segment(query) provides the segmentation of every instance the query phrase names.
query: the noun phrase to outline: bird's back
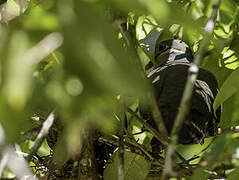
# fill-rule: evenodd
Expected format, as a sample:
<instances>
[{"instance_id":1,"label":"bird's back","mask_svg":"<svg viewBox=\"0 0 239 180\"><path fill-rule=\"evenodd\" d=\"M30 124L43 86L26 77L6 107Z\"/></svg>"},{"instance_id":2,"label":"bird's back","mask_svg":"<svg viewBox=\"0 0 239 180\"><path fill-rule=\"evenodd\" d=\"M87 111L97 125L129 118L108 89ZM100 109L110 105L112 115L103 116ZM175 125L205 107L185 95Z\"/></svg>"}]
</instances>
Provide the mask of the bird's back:
<instances>
[{"instance_id":1,"label":"bird's back","mask_svg":"<svg viewBox=\"0 0 239 180\"><path fill-rule=\"evenodd\" d=\"M213 107L213 103L216 95L218 86L215 77L209 72L205 70L200 68L198 77L194 88L192 97L190 105L190 110L189 114L184 122L181 130L179 136L179 143L185 144L198 143L203 143L204 138L209 135L214 135L216 131L217 124L220 117L216 117L214 113ZM177 113L187 79L188 69L191 63L185 62L171 62L153 69L148 75L148 76L152 83L154 90L156 100L160 111L161 111L165 125L168 131L171 132ZM220 116L220 113L217 114Z\"/></svg>"}]
</instances>

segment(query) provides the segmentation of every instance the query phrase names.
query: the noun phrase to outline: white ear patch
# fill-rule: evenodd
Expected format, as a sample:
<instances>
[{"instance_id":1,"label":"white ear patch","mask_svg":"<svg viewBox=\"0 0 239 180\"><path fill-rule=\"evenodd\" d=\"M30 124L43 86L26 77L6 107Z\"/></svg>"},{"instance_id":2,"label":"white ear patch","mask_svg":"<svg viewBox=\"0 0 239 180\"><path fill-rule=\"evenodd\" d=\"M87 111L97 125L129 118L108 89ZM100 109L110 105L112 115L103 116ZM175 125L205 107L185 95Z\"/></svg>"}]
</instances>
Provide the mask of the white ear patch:
<instances>
[{"instance_id":1,"label":"white ear patch","mask_svg":"<svg viewBox=\"0 0 239 180\"><path fill-rule=\"evenodd\" d=\"M171 48L170 51L170 53L176 53L183 54L186 53L182 51L177 49Z\"/></svg>"}]
</instances>

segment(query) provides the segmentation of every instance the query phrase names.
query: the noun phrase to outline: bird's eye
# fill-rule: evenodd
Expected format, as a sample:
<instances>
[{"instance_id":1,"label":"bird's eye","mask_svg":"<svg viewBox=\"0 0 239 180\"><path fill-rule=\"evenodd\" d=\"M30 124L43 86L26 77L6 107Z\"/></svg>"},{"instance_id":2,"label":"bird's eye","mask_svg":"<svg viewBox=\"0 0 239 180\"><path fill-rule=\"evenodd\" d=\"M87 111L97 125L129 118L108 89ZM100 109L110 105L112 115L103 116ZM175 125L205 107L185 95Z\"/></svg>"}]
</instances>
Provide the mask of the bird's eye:
<instances>
[{"instance_id":1,"label":"bird's eye","mask_svg":"<svg viewBox=\"0 0 239 180\"><path fill-rule=\"evenodd\" d=\"M158 52L162 52L167 49L167 46L165 45L159 44L158 51Z\"/></svg>"}]
</instances>

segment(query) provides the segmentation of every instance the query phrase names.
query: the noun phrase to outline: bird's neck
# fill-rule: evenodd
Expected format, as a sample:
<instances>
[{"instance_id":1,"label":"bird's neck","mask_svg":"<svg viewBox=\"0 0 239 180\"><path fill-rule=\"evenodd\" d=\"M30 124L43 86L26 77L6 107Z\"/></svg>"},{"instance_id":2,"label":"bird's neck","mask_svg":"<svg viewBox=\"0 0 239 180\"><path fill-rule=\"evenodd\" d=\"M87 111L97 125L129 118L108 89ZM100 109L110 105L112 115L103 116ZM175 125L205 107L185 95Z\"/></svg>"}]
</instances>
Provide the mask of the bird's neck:
<instances>
[{"instance_id":1,"label":"bird's neck","mask_svg":"<svg viewBox=\"0 0 239 180\"><path fill-rule=\"evenodd\" d=\"M182 52L172 51L174 52L170 52L167 62L178 61L186 62L190 62L188 58L187 57L186 53Z\"/></svg>"}]
</instances>

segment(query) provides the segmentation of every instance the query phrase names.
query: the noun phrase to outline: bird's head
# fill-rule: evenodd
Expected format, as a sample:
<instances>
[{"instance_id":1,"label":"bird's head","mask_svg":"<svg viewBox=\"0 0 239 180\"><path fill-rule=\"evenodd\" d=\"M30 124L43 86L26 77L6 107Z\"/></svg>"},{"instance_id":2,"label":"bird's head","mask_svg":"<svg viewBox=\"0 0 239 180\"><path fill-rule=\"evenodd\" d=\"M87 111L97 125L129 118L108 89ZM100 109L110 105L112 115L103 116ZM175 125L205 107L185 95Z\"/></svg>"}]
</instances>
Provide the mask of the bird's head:
<instances>
[{"instance_id":1,"label":"bird's head","mask_svg":"<svg viewBox=\"0 0 239 180\"><path fill-rule=\"evenodd\" d=\"M156 45L155 50L155 64L158 65L164 64L168 62L175 61L180 61L191 62L193 61L193 57L192 52L188 45L184 42L181 40L176 39L172 39L170 40L166 40L161 42Z\"/></svg>"}]
</instances>

